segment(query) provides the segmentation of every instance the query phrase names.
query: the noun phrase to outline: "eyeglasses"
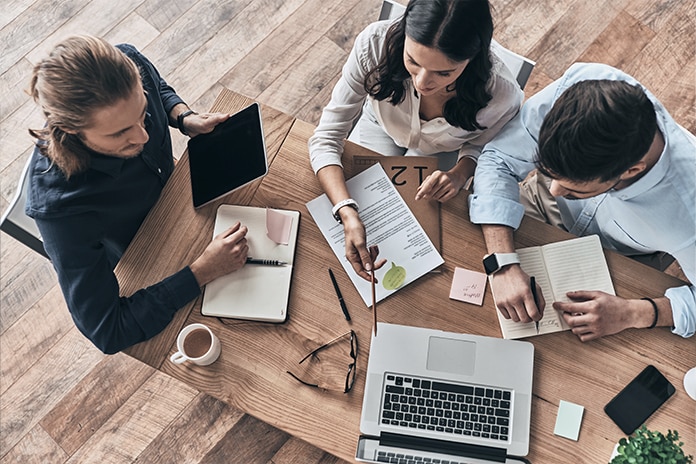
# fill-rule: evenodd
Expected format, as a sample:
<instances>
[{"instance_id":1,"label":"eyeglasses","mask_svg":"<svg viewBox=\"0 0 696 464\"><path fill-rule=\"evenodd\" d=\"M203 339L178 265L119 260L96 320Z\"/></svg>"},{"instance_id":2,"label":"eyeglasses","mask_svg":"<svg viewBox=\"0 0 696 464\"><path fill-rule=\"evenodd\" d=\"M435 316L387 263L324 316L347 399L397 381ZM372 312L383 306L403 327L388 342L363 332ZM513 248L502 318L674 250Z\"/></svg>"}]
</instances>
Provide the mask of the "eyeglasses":
<instances>
[{"instance_id":1,"label":"eyeglasses","mask_svg":"<svg viewBox=\"0 0 696 464\"><path fill-rule=\"evenodd\" d=\"M298 364L302 364L306 360L321 350L349 335L350 335L350 356L353 360L349 365L343 392L348 393L352 388L355 380L357 356L358 352L358 343L357 336L353 330L349 331L323 344L309 353L300 360ZM319 388L319 385L307 382L303 380L293 373L289 371L285 371L299 382L307 386Z\"/></svg>"}]
</instances>

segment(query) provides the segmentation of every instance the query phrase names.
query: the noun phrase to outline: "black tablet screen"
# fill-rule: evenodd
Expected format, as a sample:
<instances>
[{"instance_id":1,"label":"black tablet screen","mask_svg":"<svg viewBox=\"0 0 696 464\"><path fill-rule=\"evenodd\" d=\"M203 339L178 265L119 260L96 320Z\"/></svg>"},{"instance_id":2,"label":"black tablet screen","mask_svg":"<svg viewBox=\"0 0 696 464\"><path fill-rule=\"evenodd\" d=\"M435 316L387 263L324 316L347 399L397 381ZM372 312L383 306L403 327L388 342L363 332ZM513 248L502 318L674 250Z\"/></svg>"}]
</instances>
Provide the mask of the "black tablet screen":
<instances>
[{"instance_id":1,"label":"black tablet screen","mask_svg":"<svg viewBox=\"0 0 696 464\"><path fill-rule=\"evenodd\" d=\"M188 141L188 150L194 207L199 207L251 182L265 175L268 170L266 152L261 121L260 106L255 103L235 114L215 128L211 133L198 135Z\"/></svg>"}]
</instances>

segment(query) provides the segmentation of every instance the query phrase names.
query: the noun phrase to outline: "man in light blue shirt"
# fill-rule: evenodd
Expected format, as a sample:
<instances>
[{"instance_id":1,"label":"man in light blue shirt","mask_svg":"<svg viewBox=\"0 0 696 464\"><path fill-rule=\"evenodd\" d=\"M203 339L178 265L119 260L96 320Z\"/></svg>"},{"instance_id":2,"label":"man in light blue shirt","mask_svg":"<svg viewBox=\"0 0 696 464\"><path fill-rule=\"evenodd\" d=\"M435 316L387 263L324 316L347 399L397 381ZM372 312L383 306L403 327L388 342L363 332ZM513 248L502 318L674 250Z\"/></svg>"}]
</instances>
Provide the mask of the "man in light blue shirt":
<instances>
[{"instance_id":1,"label":"man in light blue shirt","mask_svg":"<svg viewBox=\"0 0 696 464\"><path fill-rule=\"evenodd\" d=\"M490 258L486 264L487 272L496 274L491 283L498 308L505 317L524 322L541 319L544 302L537 309L529 284L529 278L515 262L513 234L526 211L538 211L535 215L578 236L598 234L604 247L629 256L640 256L667 253L676 259L692 285L668 289L663 297L628 300L597 291L569 292L570 302L554 302L554 308L564 312L564 319L583 342L630 328L671 326L673 333L689 338L696 329L696 229L696 139L675 122L661 103L632 77L608 65L576 63L559 79L529 99L520 112L484 149L475 172L474 193L469 197L471 222L481 224ZM538 176L524 180L533 169L538 169Z\"/></svg>"}]
</instances>

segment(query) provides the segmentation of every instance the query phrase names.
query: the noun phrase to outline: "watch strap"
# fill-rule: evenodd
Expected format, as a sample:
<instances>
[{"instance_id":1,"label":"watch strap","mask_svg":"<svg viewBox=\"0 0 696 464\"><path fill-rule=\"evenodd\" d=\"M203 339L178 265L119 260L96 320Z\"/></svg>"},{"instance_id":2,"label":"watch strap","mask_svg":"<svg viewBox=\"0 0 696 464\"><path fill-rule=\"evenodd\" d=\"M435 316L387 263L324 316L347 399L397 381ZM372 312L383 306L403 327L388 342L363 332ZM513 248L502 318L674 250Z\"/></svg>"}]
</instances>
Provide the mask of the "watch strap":
<instances>
[{"instance_id":1,"label":"watch strap","mask_svg":"<svg viewBox=\"0 0 696 464\"><path fill-rule=\"evenodd\" d=\"M189 134L185 129L183 122L184 122L184 118L192 114L199 114L194 111L190 109L187 110L182 112L177 116L177 126L179 130L183 135L188 136L189 136Z\"/></svg>"},{"instance_id":2,"label":"watch strap","mask_svg":"<svg viewBox=\"0 0 696 464\"><path fill-rule=\"evenodd\" d=\"M489 255L484 258L484 267L488 275L494 274L504 267L513 264L519 264L520 262L519 255L516 253L494 253Z\"/></svg>"},{"instance_id":3,"label":"watch strap","mask_svg":"<svg viewBox=\"0 0 696 464\"><path fill-rule=\"evenodd\" d=\"M359 211L359 207L357 202L353 198L349 198L338 202L337 204L333 206L332 211L332 215L338 223L342 223L341 217L339 216L338 212L342 207L347 206L351 207L357 211Z\"/></svg>"}]
</instances>

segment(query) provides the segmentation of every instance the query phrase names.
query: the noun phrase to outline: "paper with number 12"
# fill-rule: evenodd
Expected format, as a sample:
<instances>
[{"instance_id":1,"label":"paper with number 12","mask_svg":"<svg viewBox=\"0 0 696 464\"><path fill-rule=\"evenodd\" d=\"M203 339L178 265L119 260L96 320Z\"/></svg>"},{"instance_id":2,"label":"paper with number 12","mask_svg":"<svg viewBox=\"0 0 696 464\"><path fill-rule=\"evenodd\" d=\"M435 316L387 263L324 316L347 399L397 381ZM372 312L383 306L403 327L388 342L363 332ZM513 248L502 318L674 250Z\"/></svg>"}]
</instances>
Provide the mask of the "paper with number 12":
<instances>
[{"instance_id":1,"label":"paper with number 12","mask_svg":"<svg viewBox=\"0 0 696 464\"><path fill-rule=\"evenodd\" d=\"M444 263L443 259L396 189L380 164L376 164L346 181L349 194L360 206L360 217L365 226L368 246L378 245L380 251L378 259L385 258L388 262L375 273L377 278L376 299L380 301ZM324 194L307 203L307 207L314 220L361 296L366 306L371 306L371 292L370 283L358 276L345 256L345 242L343 226L334 219L331 213L332 205L328 197Z\"/></svg>"}]
</instances>

